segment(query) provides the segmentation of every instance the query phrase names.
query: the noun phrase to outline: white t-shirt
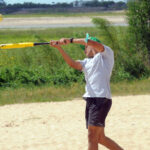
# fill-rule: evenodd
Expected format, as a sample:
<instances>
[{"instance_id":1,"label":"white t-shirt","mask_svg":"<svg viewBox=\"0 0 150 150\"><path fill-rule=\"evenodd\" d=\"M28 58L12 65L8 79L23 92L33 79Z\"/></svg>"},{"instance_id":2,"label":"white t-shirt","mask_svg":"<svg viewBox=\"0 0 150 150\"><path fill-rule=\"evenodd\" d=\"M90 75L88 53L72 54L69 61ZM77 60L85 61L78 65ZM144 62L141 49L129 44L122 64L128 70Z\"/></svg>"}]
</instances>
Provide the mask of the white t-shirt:
<instances>
[{"instance_id":1,"label":"white t-shirt","mask_svg":"<svg viewBox=\"0 0 150 150\"><path fill-rule=\"evenodd\" d=\"M83 60L79 60L82 66L82 70L84 73L86 82L85 91L86 91L83 97L103 97L111 99L110 83L110 79L114 63L114 55L112 49L109 47L104 45L104 51L96 54L93 58L86 58Z\"/></svg>"}]
</instances>

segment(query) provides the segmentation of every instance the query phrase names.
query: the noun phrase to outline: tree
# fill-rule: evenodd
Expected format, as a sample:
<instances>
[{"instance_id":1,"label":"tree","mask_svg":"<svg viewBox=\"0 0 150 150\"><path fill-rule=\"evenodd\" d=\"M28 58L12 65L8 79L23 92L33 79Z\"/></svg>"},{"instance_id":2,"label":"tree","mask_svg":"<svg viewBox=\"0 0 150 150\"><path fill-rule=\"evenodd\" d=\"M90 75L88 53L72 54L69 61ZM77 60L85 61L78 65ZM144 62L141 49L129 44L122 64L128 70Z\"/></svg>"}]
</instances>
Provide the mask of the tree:
<instances>
[{"instance_id":1,"label":"tree","mask_svg":"<svg viewBox=\"0 0 150 150\"><path fill-rule=\"evenodd\" d=\"M98 0L93 0L93 2L98 2Z\"/></svg>"},{"instance_id":2,"label":"tree","mask_svg":"<svg viewBox=\"0 0 150 150\"><path fill-rule=\"evenodd\" d=\"M132 39L130 40L134 43L134 47L138 52L142 53L144 53L140 51L143 51L145 48L148 52L149 60L149 65L150 63L150 0L132 0L128 1L128 14L129 29L131 36Z\"/></svg>"},{"instance_id":3,"label":"tree","mask_svg":"<svg viewBox=\"0 0 150 150\"><path fill-rule=\"evenodd\" d=\"M0 0L0 4L5 4L4 0Z\"/></svg>"}]
</instances>

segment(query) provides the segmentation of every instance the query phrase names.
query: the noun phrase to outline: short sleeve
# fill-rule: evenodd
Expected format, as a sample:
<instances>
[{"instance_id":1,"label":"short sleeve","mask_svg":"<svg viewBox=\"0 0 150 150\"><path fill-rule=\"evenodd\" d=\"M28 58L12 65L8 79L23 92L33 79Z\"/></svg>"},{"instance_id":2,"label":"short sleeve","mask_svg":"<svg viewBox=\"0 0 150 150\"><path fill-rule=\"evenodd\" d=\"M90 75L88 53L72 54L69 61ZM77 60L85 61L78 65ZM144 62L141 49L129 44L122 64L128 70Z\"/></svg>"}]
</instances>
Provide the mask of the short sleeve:
<instances>
[{"instance_id":1,"label":"short sleeve","mask_svg":"<svg viewBox=\"0 0 150 150\"><path fill-rule=\"evenodd\" d=\"M104 50L105 51L101 52L101 54L104 60L107 60L113 67L114 61L114 54L113 50L109 47L104 45Z\"/></svg>"},{"instance_id":2,"label":"short sleeve","mask_svg":"<svg viewBox=\"0 0 150 150\"><path fill-rule=\"evenodd\" d=\"M86 59L82 60L77 60L77 62L79 62L82 66L83 69L82 70L85 68L85 65L87 61L86 60Z\"/></svg>"},{"instance_id":3,"label":"short sleeve","mask_svg":"<svg viewBox=\"0 0 150 150\"><path fill-rule=\"evenodd\" d=\"M109 57L113 55L113 52L111 48L107 46L104 45L104 50L105 51L101 52L102 56L107 57Z\"/></svg>"}]
</instances>

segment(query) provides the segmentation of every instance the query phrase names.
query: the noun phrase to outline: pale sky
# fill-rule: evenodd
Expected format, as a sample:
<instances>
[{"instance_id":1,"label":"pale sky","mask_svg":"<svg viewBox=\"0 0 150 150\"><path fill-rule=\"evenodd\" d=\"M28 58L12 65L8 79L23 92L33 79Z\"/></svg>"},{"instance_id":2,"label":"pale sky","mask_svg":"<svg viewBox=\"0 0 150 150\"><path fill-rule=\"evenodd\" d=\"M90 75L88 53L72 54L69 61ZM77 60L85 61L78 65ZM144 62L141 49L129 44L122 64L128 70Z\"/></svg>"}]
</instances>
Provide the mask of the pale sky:
<instances>
[{"instance_id":1,"label":"pale sky","mask_svg":"<svg viewBox=\"0 0 150 150\"><path fill-rule=\"evenodd\" d=\"M47 4L51 4L52 2L59 3L57 2L64 3L62 2L70 3L76 0L3 0L8 4L20 3L29 2L36 3L40 3L45 4L43 3ZM116 2L121 1L125 2L127 0L112 0ZM104 0L107 1L111 1L109 0Z\"/></svg>"}]
</instances>

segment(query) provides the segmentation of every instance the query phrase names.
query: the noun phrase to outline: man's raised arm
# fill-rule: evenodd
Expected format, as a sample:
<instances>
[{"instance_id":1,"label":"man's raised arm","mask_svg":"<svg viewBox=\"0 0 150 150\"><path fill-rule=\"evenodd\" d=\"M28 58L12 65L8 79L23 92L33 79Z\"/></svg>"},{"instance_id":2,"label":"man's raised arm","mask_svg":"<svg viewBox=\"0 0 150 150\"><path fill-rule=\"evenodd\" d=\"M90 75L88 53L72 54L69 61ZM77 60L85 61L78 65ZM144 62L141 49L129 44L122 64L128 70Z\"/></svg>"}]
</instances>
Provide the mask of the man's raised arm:
<instances>
[{"instance_id":1,"label":"man's raised arm","mask_svg":"<svg viewBox=\"0 0 150 150\"><path fill-rule=\"evenodd\" d=\"M95 50L96 53L101 52L105 51L104 50L104 47L101 43L94 41L90 39L89 38L86 42L85 39L86 38L78 38L80 39L74 38L70 39L66 38L64 38L59 41L64 44L66 43L67 44L72 43L79 44L87 46L92 46Z\"/></svg>"},{"instance_id":2,"label":"man's raised arm","mask_svg":"<svg viewBox=\"0 0 150 150\"><path fill-rule=\"evenodd\" d=\"M65 61L69 66L73 68L81 71L82 69L82 65L80 64L81 63L74 60L61 48L60 44L64 44L60 42L62 41L50 41L50 45L53 47L57 48L63 57Z\"/></svg>"},{"instance_id":3,"label":"man's raised arm","mask_svg":"<svg viewBox=\"0 0 150 150\"><path fill-rule=\"evenodd\" d=\"M85 39L73 39L73 42L72 43L80 44L88 46L91 46L95 49L96 53L99 52L103 52L104 50L104 46L102 44L92 40L88 39L87 43L86 44Z\"/></svg>"}]
</instances>

